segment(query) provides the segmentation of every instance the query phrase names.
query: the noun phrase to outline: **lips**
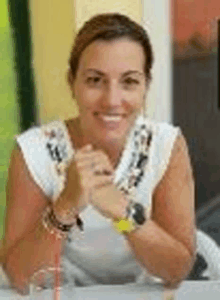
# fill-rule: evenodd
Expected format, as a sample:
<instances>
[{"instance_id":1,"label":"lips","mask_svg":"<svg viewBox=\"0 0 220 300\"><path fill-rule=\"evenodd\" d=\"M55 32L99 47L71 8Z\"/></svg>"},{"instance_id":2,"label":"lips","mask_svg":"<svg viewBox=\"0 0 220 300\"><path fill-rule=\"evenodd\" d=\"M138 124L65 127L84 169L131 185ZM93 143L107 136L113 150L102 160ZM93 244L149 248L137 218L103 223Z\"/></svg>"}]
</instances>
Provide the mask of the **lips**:
<instances>
[{"instance_id":1,"label":"lips","mask_svg":"<svg viewBox=\"0 0 220 300\"><path fill-rule=\"evenodd\" d=\"M94 115L104 120L104 121L108 121L106 122L111 121L116 122L121 121L121 119L125 117L125 114L110 114L100 113L96 112L95 114L94 112Z\"/></svg>"},{"instance_id":2,"label":"lips","mask_svg":"<svg viewBox=\"0 0 220 300\"><path fill-rule=\"evenodd\" d=\"M120 125L122 120L123 121L125 117L125 114L108 114L96 112L95 114L94 112L95 117L101 122L102 126L104 126L110 129L117 129Z\"/></svg>"},{"instance_id":3,"label":"lips","mask_svg":"<svg viewBox=\"0 0 220 300\"><path fill-rule=\"evenodd\" d=\"M113 116L107 115L99 115L100 118L106 122L120 122L122 120L122 116L118 115L111 115Z\"/></svg>"}]
</instances>

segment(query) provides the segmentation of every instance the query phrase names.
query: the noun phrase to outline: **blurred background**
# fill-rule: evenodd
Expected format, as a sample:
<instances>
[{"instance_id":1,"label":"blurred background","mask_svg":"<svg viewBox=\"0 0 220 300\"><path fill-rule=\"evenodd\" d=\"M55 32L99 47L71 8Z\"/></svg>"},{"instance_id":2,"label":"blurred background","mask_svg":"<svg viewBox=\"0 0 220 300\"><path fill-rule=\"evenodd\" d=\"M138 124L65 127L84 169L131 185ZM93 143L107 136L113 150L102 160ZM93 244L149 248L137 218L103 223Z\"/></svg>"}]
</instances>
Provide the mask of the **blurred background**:
<instances>
[{"instance_id":1,"label":"blurred background","mask_svg":"<svg viewBox=\"0 0 220 300\"><path fill-rule=\"evenodd\" d=\"M196 208L198 212L204 211L204 207L215 207L215 229L212 234L219 237L220 219L220 214L216 208L219 204L220 186L220 157L219 153L220 143L219 134L220 124L219 61L220 25L220 2L216 0L194 0L190 1L172 0L117 0L66 0L61 2L57 0L1 0L0 5L0 103L1 107L0 117L0 239L3 233L4 211L6 202L5 191L10 155L13 145L13 136L35 125L46 123L52 120L72 118L78 114L77 106L71 96L66 80L66 75L70 50L77 31L88 18L95 14L105 12L118 12L126 14L144 26L149 33L152 42L155 55L155 62L153 70L153 81L148 94L146 103L149 117L161 121L171 122L181 127L187 139L195 175L196 183ZM205 230L210 231L210 224Z\"/></svg>"}]
</instances>

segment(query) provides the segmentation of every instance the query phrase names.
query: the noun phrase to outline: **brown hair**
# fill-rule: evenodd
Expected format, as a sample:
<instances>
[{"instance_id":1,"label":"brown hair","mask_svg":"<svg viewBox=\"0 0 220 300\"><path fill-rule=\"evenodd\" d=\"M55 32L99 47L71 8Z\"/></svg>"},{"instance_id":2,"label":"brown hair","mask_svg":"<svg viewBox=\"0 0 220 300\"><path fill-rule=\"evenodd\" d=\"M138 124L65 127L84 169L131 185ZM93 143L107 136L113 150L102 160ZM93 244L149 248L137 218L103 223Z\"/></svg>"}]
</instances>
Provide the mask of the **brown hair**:
<instances>
[{"instance_id":1,"label":"brown hair","mask_svg":"<svg viewBox=\"0 0 220 300\"><path fill-rule=\"evenodd\" d=\"M71 86L75 79L78 68L80 56L85 48L94 41L98 40L102 40L109 41L114 40L125 37L137 42L142 46L145 54L146 59L144 68L145 72L146 80L147 85L151 80L151 70L153 62L153 53L151 44L147 33L142 26L132 20L128 17L124 15L117 13L105 13L103 14L95 15L85 23L76 36L70 57L69 62L70 69L68 75L68 81Z\"/></svg>"}]
</instances>

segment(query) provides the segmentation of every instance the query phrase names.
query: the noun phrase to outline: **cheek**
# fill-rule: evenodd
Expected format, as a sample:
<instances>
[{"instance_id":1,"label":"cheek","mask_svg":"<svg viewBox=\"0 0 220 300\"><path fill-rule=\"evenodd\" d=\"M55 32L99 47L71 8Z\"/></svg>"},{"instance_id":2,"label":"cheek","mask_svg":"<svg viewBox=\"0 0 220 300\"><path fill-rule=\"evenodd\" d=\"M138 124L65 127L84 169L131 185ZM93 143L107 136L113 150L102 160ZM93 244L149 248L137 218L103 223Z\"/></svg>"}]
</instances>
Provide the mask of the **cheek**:
<instances>
[{"instance_id":1,"label":"cheek","mask_svg":"<svg viewBox=\"0 0 220 300\"><path fill-rule=\"evenodd\" d=\"M97 105L99 97L100 97L99 92L90 90L82 89L82 91L78 94L77 101L79 107L81 111L85 111L93 109Z\"/></svg>"},{"instance_id":2,"label":"cheek","mask_svg":"<svg viewBox=\"0 0 220 300\"><path fill-rule=\"evenodd\" d=\"M124 98L125 100L124 99L124 104L127 110L134 111L136 112L140 111L143 106L144 102L143 99L144 98L139 95L130 95L130 97Z\"/></svg>"}]
</instances>

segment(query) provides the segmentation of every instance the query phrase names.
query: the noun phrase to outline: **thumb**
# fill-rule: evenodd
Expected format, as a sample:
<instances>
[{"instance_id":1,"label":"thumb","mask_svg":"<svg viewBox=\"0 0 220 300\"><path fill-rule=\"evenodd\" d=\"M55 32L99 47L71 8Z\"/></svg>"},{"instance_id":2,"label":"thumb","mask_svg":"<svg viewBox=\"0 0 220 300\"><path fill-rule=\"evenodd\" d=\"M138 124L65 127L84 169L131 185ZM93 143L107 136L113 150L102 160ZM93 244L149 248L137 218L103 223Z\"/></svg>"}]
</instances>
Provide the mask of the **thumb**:
<instances>
[{"instance_id":1,"label":"thumb","mask_svg":"<svg viewBox=\"0 0 220 300\"><path fill-rule=\"evenodd\" d=\"M87 151L85 152L90 151L94 148L93 147L92 144L88 144L84 146L81 148L81 151Z\"/></svg>"}]
</instances>

